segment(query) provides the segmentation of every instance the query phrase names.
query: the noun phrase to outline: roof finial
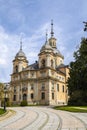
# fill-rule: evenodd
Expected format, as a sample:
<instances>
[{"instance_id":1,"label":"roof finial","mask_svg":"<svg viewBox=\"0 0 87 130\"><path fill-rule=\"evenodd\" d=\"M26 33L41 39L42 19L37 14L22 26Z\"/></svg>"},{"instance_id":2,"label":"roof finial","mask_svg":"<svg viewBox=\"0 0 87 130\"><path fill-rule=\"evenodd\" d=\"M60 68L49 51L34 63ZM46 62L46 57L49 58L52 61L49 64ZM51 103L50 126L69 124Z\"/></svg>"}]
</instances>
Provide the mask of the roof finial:
<instances>
[{"instance_id":1,"label":"roof finial","mask_svg":"<svg viewBox=\"0 0 87 130\"><path fill-rule=\"evenodd\" d=\"M21 33L20 34L20 50L22 50L22 43L23 35L25 34Z\"/></svg>"},{"instance_id":2,"label":"roof finial","mask_svg":"<svg viewBox=\"0 0 87 130\"><path fill-rule=\"evenodd\" d=\"M53 20L51 20L51 37L55 36L54 35L53 28Z\"/></svg>"},{"instance_id":3,"label":"roof finial","mask_svg":"<svg viewBox=\"0 0 87 130\"><path fill-rule=\"evenodd\" d=\"M20 41L20 50L22 50L22 41Z\"/></svg>"}]
</instances>

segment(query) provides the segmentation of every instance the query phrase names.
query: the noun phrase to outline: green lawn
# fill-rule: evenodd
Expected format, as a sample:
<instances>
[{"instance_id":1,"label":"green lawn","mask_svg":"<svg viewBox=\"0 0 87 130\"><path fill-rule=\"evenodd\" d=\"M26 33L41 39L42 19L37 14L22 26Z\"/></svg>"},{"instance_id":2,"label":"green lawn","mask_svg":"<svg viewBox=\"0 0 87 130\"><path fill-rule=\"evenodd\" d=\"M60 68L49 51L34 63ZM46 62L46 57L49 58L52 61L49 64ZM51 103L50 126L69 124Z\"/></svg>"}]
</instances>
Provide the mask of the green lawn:
<instances>
[{"instance_id":1,"label":"green lawn","mask_svg":"<svg viewBox=\"0 0 87 130\"><path fill-rule=\"evenodd\" d=\"M54 109L59 110L67 111L72 112L82 112L87 113L87 106L57 106L55 107L54 108Z\"/></svg>"},{"instance_id":2,"label":"green lawn","mask_svg":"<svg viewBox=\"0 0 87 130\"><path fill-rule=\"evenodd\" d=\"M1 109L0 107L0 115L1 115L5 113L4 109Z\"/></svg>"}]
</instances>

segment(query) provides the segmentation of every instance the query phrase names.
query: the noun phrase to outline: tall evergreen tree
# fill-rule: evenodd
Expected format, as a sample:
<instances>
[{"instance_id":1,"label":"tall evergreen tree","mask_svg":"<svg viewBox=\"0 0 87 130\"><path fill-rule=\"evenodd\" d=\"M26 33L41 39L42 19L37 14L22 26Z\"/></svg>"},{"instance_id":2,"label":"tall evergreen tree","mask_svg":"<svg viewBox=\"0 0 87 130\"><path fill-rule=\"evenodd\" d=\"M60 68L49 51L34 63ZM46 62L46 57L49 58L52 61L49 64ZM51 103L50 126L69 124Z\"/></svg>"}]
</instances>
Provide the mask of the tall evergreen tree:
<instances>
[{"instance_id":1,"label":"tall evergreen tree","mask_svg":"<svg viewBox=\"0 0 87 130\"><path fill-rule=\"evenodd\" d=\"M85 38L84 37L81 41L81 43L79 48L75 53L74 51L74 55L75 61L70 63L70 76L67 83L68 83L69 95L69 99L68 104L71 105L87 105L87 39Z\"/></svg>"}]
</instances>

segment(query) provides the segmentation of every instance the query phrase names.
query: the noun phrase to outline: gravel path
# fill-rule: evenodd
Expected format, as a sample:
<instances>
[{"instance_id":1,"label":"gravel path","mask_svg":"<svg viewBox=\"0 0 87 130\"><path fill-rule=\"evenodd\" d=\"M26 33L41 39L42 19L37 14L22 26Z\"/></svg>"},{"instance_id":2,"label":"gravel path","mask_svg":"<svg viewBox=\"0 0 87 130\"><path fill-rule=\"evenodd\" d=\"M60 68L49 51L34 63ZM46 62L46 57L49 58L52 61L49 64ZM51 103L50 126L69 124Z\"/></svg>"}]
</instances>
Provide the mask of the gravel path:
<instances>
[{"instance_id":1,"label":"gravel path","mask_svg":"<svg viewBox=\"0 0 87 130\"><path fill-rule=\"evenodd\" d=\"M15 113L17 114L13 114L15 115L9 117L8 119L6 116L6 119L2 120L1 121L2 117L0 117L0 130L86 130L87 126L87 113L73 113L57 110L51 109L53 108L45 107L16 107L14 108L8 108L11 109L17 112Z\"/></svg>"}]
</instances>

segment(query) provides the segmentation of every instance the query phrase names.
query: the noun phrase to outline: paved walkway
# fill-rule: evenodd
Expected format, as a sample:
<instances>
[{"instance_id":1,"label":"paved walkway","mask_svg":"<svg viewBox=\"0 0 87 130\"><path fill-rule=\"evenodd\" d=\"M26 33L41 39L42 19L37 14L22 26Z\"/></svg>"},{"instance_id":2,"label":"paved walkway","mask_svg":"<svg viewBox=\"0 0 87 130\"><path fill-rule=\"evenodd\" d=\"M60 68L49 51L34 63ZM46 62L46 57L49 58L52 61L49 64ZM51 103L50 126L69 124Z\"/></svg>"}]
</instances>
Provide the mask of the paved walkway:
<instances>
[{"instance_id":1,"label":"paved walkway","mask_svg":"<svg viewBox=\"0 0 87 130\"><path fill-rule=\"evenodd\" d=\"M87 113L83 114L85 113L79 113L81 114L76 113L72 113L58 110L54 110L48 107L16 107L18 108L14 107L16 108L9 108L11 109L15 111L17 111L15 112L17 113L12 116L1 121L0 122L0 130L76 130L76 128L80 128L77 130L86 130L87 126ZM1 116L0 119L2 118Z\"/></svg>"}]
</instances>

